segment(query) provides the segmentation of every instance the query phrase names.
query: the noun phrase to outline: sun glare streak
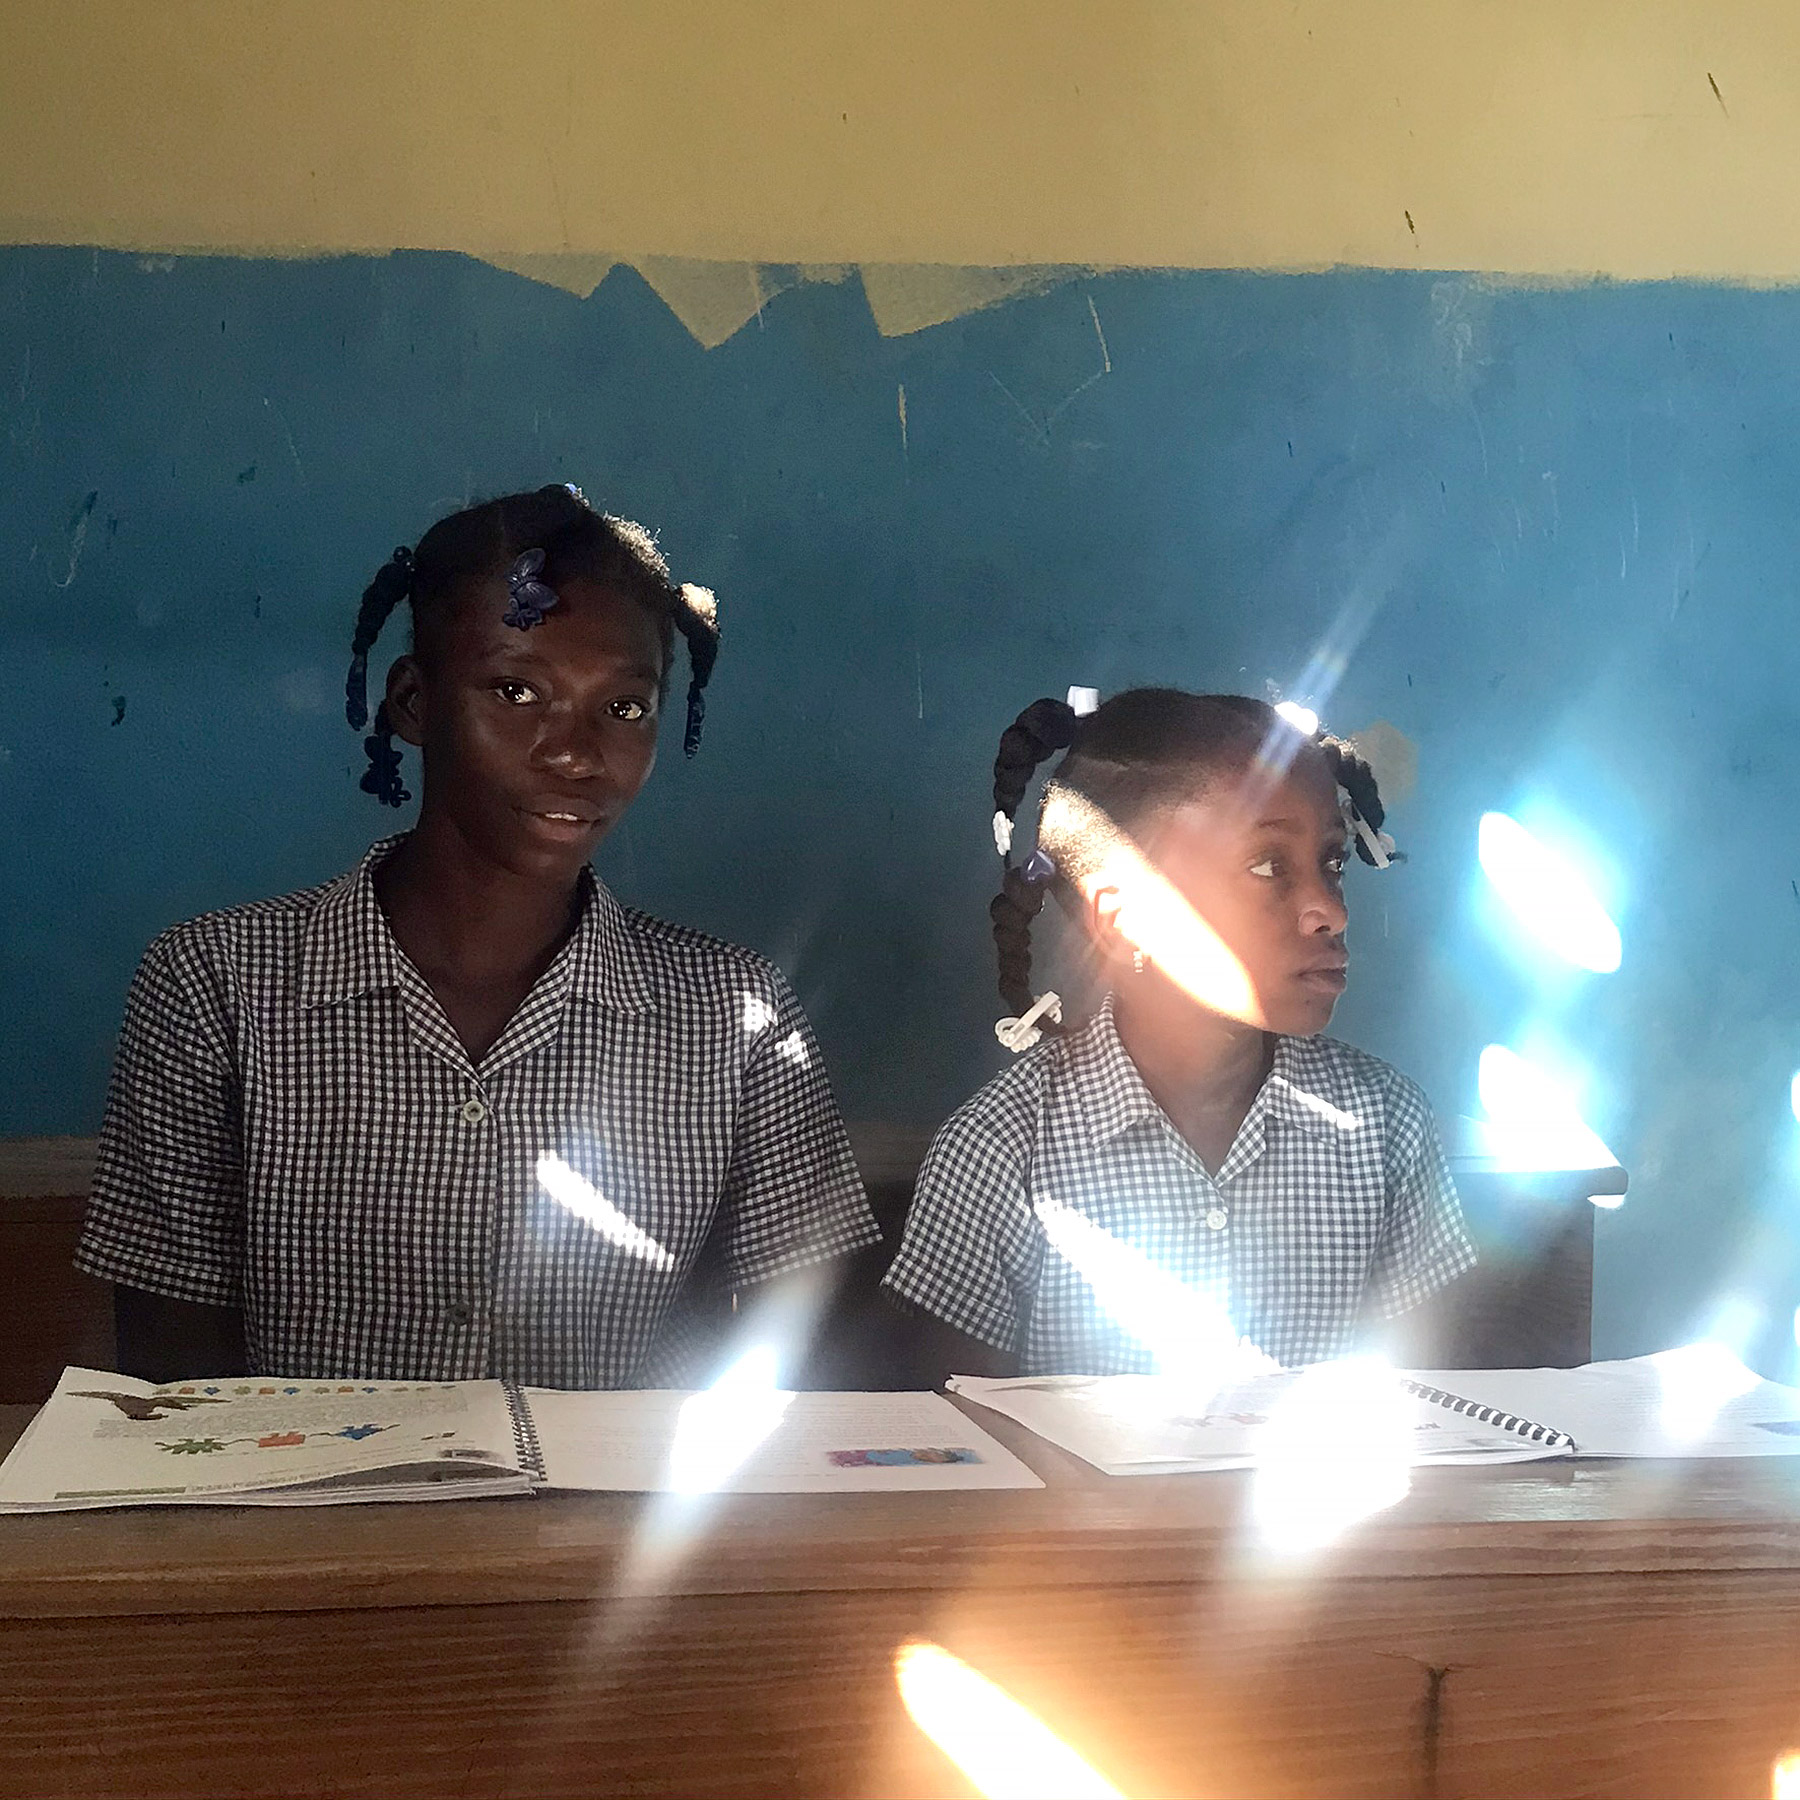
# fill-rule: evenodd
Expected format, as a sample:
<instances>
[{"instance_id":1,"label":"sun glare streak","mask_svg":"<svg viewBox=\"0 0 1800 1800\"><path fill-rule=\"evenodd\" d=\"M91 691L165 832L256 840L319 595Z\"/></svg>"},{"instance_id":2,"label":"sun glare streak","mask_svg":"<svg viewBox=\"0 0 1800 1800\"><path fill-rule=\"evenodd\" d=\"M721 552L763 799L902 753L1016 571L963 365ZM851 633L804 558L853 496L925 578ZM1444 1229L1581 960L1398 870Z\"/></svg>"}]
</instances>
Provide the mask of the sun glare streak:
<instances>
[{"instance_id":1,"label":"sun glare streak","mask_svg":"<svg viewBox=\"0 0 1800 1800\"><path fill-rule=\"evenodd\" d=\"M1587 1125L1567 1091L1542 1070L1505 1046L1490 1045L1481 1053L1478 1076L1479 1092L1490 1121L1490 1139L1505 1171L1519 1173L1549 1170L1576 1170L1615 1167L1617 1159L1603 1140ZM1623 1196L1593 1196L1594 1204L1611 1208L1622 1204Z\"/></svg>"},{"instance_id":2,"label":"sun glare streak","mask_svg":"<svg viewBox=\"0 0 1800 1800\"><path fill-rule=\"evenodd\" d=\"M1598 973L1616 972L1622 962L1622 941L1618 929L1576 867L1507 814L1490 811L1479 820L1478 859L1490 882L1516 918L1540 942L1573 965Z\"/></svg>"},{"instance_id":3,"label":"sun glare streak","mask_svg":"<svg viewBox=\"0 0 1800 1800\"><path fill-rule=\"evenodd\" d=\"M556 1201L619 1248L661 1270L674 1269L674 1258L667 1250L602 1195L596 1187L558 1155L544 1151L537 1160L536 1173L539 1184Z\"/></svg>"},{"instance_id":4,"label":"sun glare streak","mask_svg":"<svg viewBox=\"0 0 1800 1800\"><path fill-rule=\"evenodd\" d=\"M915 1724L953 1763L986 1800L1125 1800L1121 1790L1108 1781L1035 1715L995 1683L939 1645L916 1641L903 1645L895 1655L896 1680L904 1706Z\"/></svg>"},{"instance_id":5,"label":"sun glare streak","mask_svg":"<svg viewBox=\"0 0 1800 1800\"><path fill-rule=\"evenodd\" d=\"M1266 1026L1266 1016L1246 968L1213 928L1154 866L1106 813L1078 794L1056 787L1048 800L1041 836L1056 842L1078 842L1089 852L1080 859L1088 871L1079 877L1080 888L1090 900L1109 894L1116 898L1114 926L1127 943L1153 961L1157 969L1201 1004L1218 1013L1260 1027Z\"/></svg>"},{"instance_id":6,"label":"sun glare streak","mask_svg":"<svg viewBox=\"0 0 1800 1800\"><path fill-rule=\"evenodd\" d=\"M768 1028L775 1022L776 1013L766 1000L752 993L744 992L742 996L743 1002L743 1027L746 1033L754 1035Z\"/></svg>"},{"instance_id":7,"label":"sun glare streak","mask_svg":"<svg viewBox=\"0 0 1800 1800\"><path fill-rule=\"evenodd\" d=\"M674 1492L691 1495L715 1492L779 1426L795 1395L777 1387L777 1360L774 1348L761 1344L742 1355L707 1389L691 1396L680 1408L670 1459L670 1481Z\"/></svg>"},{"instance_id":8,"label":"sun glare streak","mask_svg":"<svg viewBox=\"0 0 1800 1800\"><path fill-rule=\"evenodd\" d=\"M1772 1784L1771 1792L1772 1800L1800 1800L1800 1751L1788 1751L1781 1755L1773 1765L1771 1778Z\"/></svg>"},{"instance_id":9,"label":"sun glare streak","mask_svg":"<svg viewBox=\"0 0 1800 1800\"><path fill-rule=\"evenodd\" d=\"M1758 1379L1733 1350L1721 1341L1709 1339L1657 1354L1649 1359L1657 1366L1662 1392L1660 1415L1663 1428L1670 1436L1691 1441L1703 1437L1723 1407L1731 1400L1755 1388Z\"/></svg>"},{"instance_id":10,"label":"sun glare streak","mask_svg":"<svg viewBox=\"0 0 1800 1800\"><path fill-rule=\"evenodd\" d=\"M1274 711L1304 736L1311 737L1317 732L1319 725L1318 715L1310 709L1290 701L1284 701L1275 706Z\"/></svg>"},{"instance_id":11,"label":"sun glare streak","mask_svg":"<svg viewBox=\"0 0 1800 1800\"><path fill-rule=\"evenodd\" d=\"M1178 1385L1181 1405L1201 1407L1224 1385L1273 1370L1277 1364L1237 1334L1224 1307L1214 1298L1194 1289L1075 1210L1052 1199L1038 1199L1033 1206L1051 1244L1087 1281L1104 1311L1154 1355L1158 1373Z\"/></svg>"},{"instance_id":12,"label":"sun glare streak","mask_svg":"<svg viewBox=\"0 0 1800 1800\"><path fill-rule=\"evenodd\" d=\"M1307 1367L1275 1405L1261 1434L1253 1490L1253 1513L1260 1535L1275 1549L1292 1552L1321 1548L1355 1523L1399 1502L1410 1491L1413 1403L1389 1366L1379 1358L1359 1356Z\"/></svg>"}]
</instances>

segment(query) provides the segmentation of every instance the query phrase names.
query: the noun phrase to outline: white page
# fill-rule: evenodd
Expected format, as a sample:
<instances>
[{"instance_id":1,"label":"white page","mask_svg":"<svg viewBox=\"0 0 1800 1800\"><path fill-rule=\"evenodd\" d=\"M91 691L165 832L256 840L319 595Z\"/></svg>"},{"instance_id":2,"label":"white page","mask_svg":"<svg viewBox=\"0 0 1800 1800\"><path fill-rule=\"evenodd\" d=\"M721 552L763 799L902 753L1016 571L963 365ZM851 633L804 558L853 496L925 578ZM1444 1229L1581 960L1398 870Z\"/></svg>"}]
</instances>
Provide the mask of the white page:
<instances>
[{"instance_id":1,"label":"white page","mask_svg":"<svg viewBox=\"0 0 1800 1800\"><path fill-rule=\"evenodd\" d=\"M1306 1371L1286 1370L1227 1386L1194 1405L1191 1391L1154 1376L992 1378L954 1377L952 1391L1004 1414L1111 1475L1220 1472L1262 1466L1273 1457L1353 1458L1394 1453L1403 1465L1536 1461L1565 1452L1452 1413L1421 1399L1387 1388L1392 1407L1383 1417L1398 1428L1397 1438L1362 1429L1354 1407L1326 1411L1309 1430L1305 1414L1292 1409Z\"/></svg>"},{"instance_id":2,"label":"white page","mask_svg":"<svg viewBox=\"0 0 1800 1800\"><path fill-rule=\"evenodd\" d=\"M1454 1370L1419 1374L1417 1379L1566 1432L1576 1440L1578 1455L1600 1457L1758 1457L1800 1455L1800 1390L1761 1380L1723 1356L1680 1350L1647 1357L1591 1364L1579 1368L1482 1371Z\"/></svg>"},{"instance_id":3,"label":"white page","mask_svg":"<svg viewBox=\"0 0 1800 1800\"><path fill-rule=\"evenodd\" d=\"M64 1510L138 1504L323 1504L341 1500L440 1498L487 1492L529 1492L530 1483L517 1463L509 1408L500 1383L311 1382L258 1377L155 1385L100 1371L70 1368L0 1468L0 1511Z\"/></svg>"},{"instance_id":4,"label":"white page","mask_svg":"<svg viewBox=\"0 0 1800 1800\"><path fill-rule=\"evenodd\" d=\"M590 1392L526 1389L549 1487L582 1490L777 1493L1039 1488L1044 1484L1026 1466L943 1397L932 1393L692 1393L668 1390Z\"/></svg>"}]
</instances>

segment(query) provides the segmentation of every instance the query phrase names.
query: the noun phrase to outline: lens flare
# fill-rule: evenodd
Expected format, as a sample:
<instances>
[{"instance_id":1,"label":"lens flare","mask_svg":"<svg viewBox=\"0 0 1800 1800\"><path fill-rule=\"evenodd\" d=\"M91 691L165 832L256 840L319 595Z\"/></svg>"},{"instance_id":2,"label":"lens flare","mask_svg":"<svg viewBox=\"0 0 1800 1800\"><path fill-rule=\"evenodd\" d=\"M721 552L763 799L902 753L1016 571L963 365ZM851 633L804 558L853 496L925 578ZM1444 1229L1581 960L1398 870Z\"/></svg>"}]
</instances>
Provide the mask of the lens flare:
<instances>
[{"instance_id":1,"label":"lens flare","mask_svg":"<svg viewBox=\"0 0 1800 1800\"><path fill-rule=\"evenodd\" d=\"M619 1248L661 1270L674 1269L675 1260L667 1250L602 1195L596 1187L558 1155L544 1151L537 1160L536 1173L539 1184L555 1200Z\"/></svg>"},{"instance_id":2,"label":"lens flare","mask_svg":"<svg viewBox=\"0 0 1800 1800\"><path fill-rule=\"evenodd\" d=\"M777 1358L773 1347L763 1345L746 1352L707 1389L688 1398L680 1409L670 1460L670 1484L675 1492L692 1495L715 1492L779 1426L795 1395L777 1388Z\"/></svg>"},{"instance_id":3,"label":"lens flare","mask_svg":"<svg viewBox=\"0 0 1800 1800\"><path fill-rule=\"evenodd\" d=\"M1481 1099L1490 1119L1489 1137L1504 1172L1611 1168L1618 1160L1601 1138L1586 1124L1570 1095L1549 1075L1504 1045L1489 1045L1480 1055L1478 1080ZM1594 1196L1594 1204L1614 1208L1622 1203L1623 1195Z\"/></svg>"},{"instance_id":4,"label":"lens flare","mask_svg":"<svg viewBox=\"0 0 1800 1800\"><path fill-rule=\"evenodd\" d=\"M1268 1021L1247 970L1214 929L1169 880L1161 874L1107 814L1080 795L1056 787L1047 800L1041 838L1080 845L1078 886L1089 900L1110 896L1114 900L1113 925L1123 939L1153 961L1158 970L1201 1004L1218 1013L1264 1029Z\"/></svg>"},{"instance_id":5,"label":"lens flare","mask_svg":"<svg viewBox=\"0 0 1800 1800\"><path fill-rule=\"evenodd\" d=\"M1053 1248L1078 1270L1107 1314L1152 1353L1159 1373L1177 1384L1182 1405L1201 1407L1224 1386L1273 1370L1279 1365L1238 1335L1227 1312L1215 1297L1194 1289L1069 1206L1047 1198L1034 1201L1034 1209Z\"/></svg>"},{"instance_id":6,"label":"lens flare","mask_svg":"<svg viewBox=\"0 0 1800 1800\"><path fill-rule=\"evenodd\" d=\"M901 1646L895 1657L896 1678L902 1701L915 1724L950 1759L985 1800L1124 1800L1124 1795L1029 1710L985 1676L939 1645L914 1641Z\"/></svg>"},{"instance_id":7,"label":"lens flare","mask_svg":"<svg viewBox=\"0 0 1800 1800\"><path fill-rule=\"evenodd\" d=\"M1311 737L1318 731L1319 723L1318 715L1310 709L1292 702L1283 701L1275 706L1275 712L1305 736Z\"/></svg>"},{"instance_id":8,"label":"lens flare","mask_svg":"<svg viewBox=\"0 0 1800 1800\"><path fill-rule=\"evenodd\" d=\"M1292 1552L1323 1547L1351 1525L1397 1503L1410 1491L1414 1404L1387 1363L1373 1357L1354 1357L1306 1367L1276 1403L1260 1435L1252 1509L1260 1534L1275 1549Z\"/></svg>"},{"instance_id":9,"label":"lens flare","mask_svg":"<svg viewBox=\"0 0 1800 1800\"><path fill-rule=\"evenodd\" d=\"M1505 813L1489 812L1479 820L1478 859L1490 882L1517 919L1540 942L1573 965L1601 974L1616 971L1622 962L1622 940L1617 927L1574 865Z\"/></svg>"},{"instance_id":10,"label":"lens flare","mask_svg":"<svg viewBox=\"0 0 1800 1800\"><path fill-rule=\"evenodd\" d=\"M1661 1424L1671 1437L1693 1441L1704 1435L1726 1403L1756 1387L1758 1378L1726 1344L1708 1339L1650 1357L1658 1371L1662 1388Z\"/></svg>"},{"instance_id":11,"label":"lens flare","mask_svg":"<svg viewBox=\"0 0 1800 1800\"><path fill-rule=\"evenodd\" d=\"M1772 1769L1772 1800L1800 1800L1800 1751L1787 1751L1776 1760Z\"/></svg>"}]
</instances>

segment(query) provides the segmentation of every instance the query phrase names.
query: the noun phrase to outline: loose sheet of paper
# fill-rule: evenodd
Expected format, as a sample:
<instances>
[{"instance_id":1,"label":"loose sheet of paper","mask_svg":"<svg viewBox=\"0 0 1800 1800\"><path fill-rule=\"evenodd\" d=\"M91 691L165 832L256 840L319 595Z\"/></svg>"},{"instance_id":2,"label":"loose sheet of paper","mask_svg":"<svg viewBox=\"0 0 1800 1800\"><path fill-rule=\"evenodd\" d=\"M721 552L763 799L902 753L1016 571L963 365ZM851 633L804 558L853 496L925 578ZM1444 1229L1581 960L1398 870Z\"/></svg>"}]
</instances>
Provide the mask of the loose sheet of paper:
<instances>
[{"instance_id":1,"label":"loose sheet of paper","mask_svg":"<svg viewBox=\"0 0 1800 1800\"><path fill-rule=\"evenodd\" d=\"M1718 1346L1698 1345L1638 1358L1590 1364L1579 1368L1482 1371L1459 1370L1420 1374L1418 1380L1452 1390L1482 1404L1525 1416L1571 1434L1581 1456L1643 1458L1792 1456L1800 1453L1800 1390L1763 1380Z\"/></svg>"},{"instance_id":2,"label":"loose sheet of paper","mask_svg":"<svg viewBox=\"0 0 1800 1800\"><path fill-rule=\"evenodd\" d=\"M70 1368L0 1469L0 1511L64 1510L136 1504L326 1504L338 1499L445 1498L464 1492L529 1492L530 1483L516 1461L511 1418L500 1383L311 1382L249 1378L153 1385L106 1372Z\"/></svg>"},{"instance_id":3,"label":"loose sheet of paper","mask_svg":"<svg viewBox=\"0 0 1800 1800\"><path fill-rule=\"evenodd\" d=\"M1255 1378L1198 1398L1181 1384L1152 1376L1061 1376L999 1380L956 1376L951 1391L995 1409L1111 1475L1217 1472L1257 1467L1274 1455L1354 1456L1392 1448L1402 1465L1512 1462L1544 1459L1560 1452L1497 1427L1466 1419L1394 1388L1394 1376L1369 1389L1366 1418L1335 1394L1315 1416L1309 1414L1303 1371L1289 1370Z\"/></svg>"},{"instance_id":4,"label":"loose sheet of paper","mask_svg":"<svg viewBox=\"0 0 1800 1800\"><path fill-rule=\"evenodd\" d=\"M1044 1484L1024 1464L943 1397L932 1393L677 1392L667 1390L592 1392L526 1389L550 1487L583 1490L774 1493L1038 1488Z\"/></svg>"}]
</instances>

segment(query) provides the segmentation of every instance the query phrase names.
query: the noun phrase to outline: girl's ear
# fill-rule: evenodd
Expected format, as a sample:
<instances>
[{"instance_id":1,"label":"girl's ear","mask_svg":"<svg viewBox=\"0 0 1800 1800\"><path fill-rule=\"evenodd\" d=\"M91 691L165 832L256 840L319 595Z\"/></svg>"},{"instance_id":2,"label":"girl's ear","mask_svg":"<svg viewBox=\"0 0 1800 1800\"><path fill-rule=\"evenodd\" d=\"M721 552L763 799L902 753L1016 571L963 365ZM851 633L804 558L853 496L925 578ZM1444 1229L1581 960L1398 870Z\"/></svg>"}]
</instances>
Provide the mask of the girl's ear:
<instances>
[{"instance_id":1,"label":"girl's ear","mask_svg":"<svg viewBox=\"0 0 1800 1800\"><path fill-rule=\"evenodd\" d=\"M1119 889L1110 882L1095 878L1087 878L1080 883L1087 925L1096 945L1104 952L1130 951L1131 946L1124 944L1119 928L1119 916L1123 903Z\"/></svg>"},{"instance_id":2,"label":"girl's ear","mask_svg":"<svg viewBox=\"0 0 1800 1800\"><path fill-rule=\"evenodd\" d=\"M389 671L386 687L386 704L388 717L395 735L415 748L424 744L426 710L426 681L424 672L415 655L408 654L400 658Z\"/></svg>"}]
</instances>

